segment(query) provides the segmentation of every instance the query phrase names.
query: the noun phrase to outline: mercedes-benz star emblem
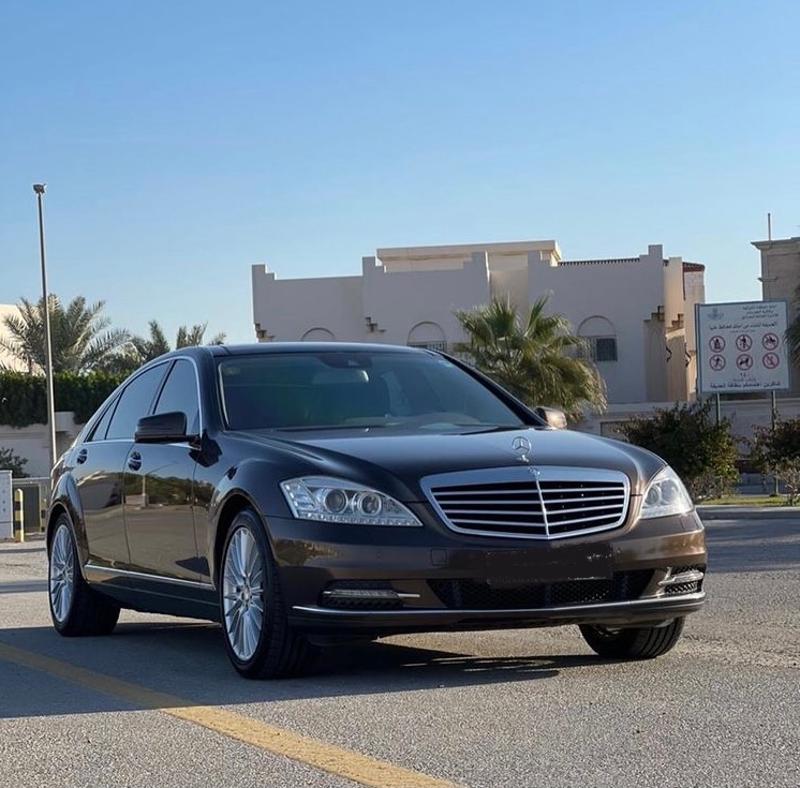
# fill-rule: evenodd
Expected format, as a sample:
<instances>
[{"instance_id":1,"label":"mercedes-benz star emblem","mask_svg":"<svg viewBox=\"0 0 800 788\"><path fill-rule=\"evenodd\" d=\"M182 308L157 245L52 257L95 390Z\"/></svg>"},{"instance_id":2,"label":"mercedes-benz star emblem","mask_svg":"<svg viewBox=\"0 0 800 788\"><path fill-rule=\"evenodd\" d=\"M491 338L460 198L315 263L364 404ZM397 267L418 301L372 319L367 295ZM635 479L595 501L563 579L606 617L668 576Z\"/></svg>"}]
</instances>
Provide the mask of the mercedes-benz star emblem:
<instances>
[{"instance_id":1,"label":"mercedes-benz star emblem","mask_svg":"<svg viewBox=\"0 0 800 788\"><path fill-rule=\"evenodd\" d=\"M512 442L512 450L516 453L518 461L525 463L531 463L530 456L532 448L530 440L523 436L516 436Z\"/></svg>"}]
</instances>

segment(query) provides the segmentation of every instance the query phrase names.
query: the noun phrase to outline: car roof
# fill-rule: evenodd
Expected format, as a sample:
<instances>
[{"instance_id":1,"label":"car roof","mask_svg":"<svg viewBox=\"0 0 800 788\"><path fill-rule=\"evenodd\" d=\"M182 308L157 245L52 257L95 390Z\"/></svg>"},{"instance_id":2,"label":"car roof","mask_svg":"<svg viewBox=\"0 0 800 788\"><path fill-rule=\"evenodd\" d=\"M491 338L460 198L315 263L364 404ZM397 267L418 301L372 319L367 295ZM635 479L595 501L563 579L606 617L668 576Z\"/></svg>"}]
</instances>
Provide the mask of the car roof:
<instances>
[{"instance_id":1,"label":"car roof","mask_svg":"<svg viewBox=\"0 0 800 788\"><path fill-rule=\"evenodd\" d=\"M395 345L374 343L318 342L274 342L228 345L220 345L204 346L215 356L284 353L365 352L385 352L412 353L427 352L423 349Z\"/></svg>"}]
</instances>

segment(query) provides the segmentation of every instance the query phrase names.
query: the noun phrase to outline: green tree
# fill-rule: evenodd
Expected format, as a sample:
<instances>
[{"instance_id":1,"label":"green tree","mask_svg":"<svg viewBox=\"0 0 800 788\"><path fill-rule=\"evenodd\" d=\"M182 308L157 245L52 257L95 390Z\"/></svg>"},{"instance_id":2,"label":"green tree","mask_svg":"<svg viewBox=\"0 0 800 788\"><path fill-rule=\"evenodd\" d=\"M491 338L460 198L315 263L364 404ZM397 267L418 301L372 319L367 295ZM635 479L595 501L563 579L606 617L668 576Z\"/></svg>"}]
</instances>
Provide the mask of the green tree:
<instances>
[{"instance_id":1,"label":"green tree","mask_svg":"<svg viewBox=\"0 0 800 788\"><path fill-rule=\"evenodd\" d=\"M632 443L643 447L657 454L673 467L684 482L693 498L717 497L729 491L739 478L736 463L738 456L736 443L730 431L730 423L723 419L718 425L710 414L710 402L703 403L677 404L670 409L658 410L650 417L633 418L622 424L620 431Z\"/></svg>"},{"instance_id":2,"label":"green tree","mask_svg":"<svg viewBox=\"0 0 800 788\"><path fill-rule=\"evenodd\" d=\"M603 410L606 404L605 386L595 367L586 357L586 345L584 340L572 333L570 323L563 315L546 313L547 297L542 297L535 302L527 313L521 316L507 300L492 300L489 304L470 311L457 311L456 316L470 339L458 348L470 357L476 367L529 405L556 406L577 418L584 409Z\"/></svg>"},{"instance_id":3,"label":"green tree","mask_svg":"<svg viewBox=\"0 0 800 788\"><path fill-rule=\"evenodd\" d=\"M789 326L786 332L786 338L789 348L790 355L796 364L800 365L800 311ZM799 311L800 309L800 285L795 292L795 303Z\"/></svg>"},{"instance_id":4,"label":"green tree","mask_svg":"<svg viewBox=\"0 0 800 788\"><path fill-rule=\"evenodd\" d=\"M795 504L800 496L800 419L777 421L774 429L768 428L760 428L756 430L751 457L755 465L763 473L772 475L783 481L787 489L789 506Z\"/></svg>"},{"instance_id":5,"label":"green tree","mask_svg":"<svg viewBox=\"0 0 800 788\"><path fill-rule=\"evenodd\" d=\"M148 336L133 336L127 346L108 360L104 367L107 371L117 373L129 373L145 363L169 352L172 348L168 339L163 329L157 320L151 320L148 325ZM191 326L181 325L176 332L175 349L203 345L207 326L206 322ZM222 344L225 340L225 333L218 333L205 344L214 345Z\"/></svg>"},{"instance_id":6,"label":"green tree","mask_svg":"<svg viewBox=\"0 0 800 788\"><path fill-rule=\"evenodd\" d=\"M13 478L24 478L28 476L24 471L24 466L28 463L27 459L18 456L10 449L0 447L0 470L11 470Z\"/></svg>"},{"instance_id":7,"label":"green tree","mask_svg":"<svg viewBox=\"0 0 800 788\"><path fill-rule=\"evenodd\" d=\"M109 328L111 320L103 314L105 302L101 301L88 305L84 296L77 296L65 307L56 295L50 295L48 300L54 372L83 372L102 367L106 361L117 353L130 339L127 331ZM0 347L12 356L26 365L30 373L41 373L45 367L45 311L43 298L35 303L22 298L18 304L19 314L6 315L4 322L8 337L0 338Z\"/></svg>"}]
</instances>

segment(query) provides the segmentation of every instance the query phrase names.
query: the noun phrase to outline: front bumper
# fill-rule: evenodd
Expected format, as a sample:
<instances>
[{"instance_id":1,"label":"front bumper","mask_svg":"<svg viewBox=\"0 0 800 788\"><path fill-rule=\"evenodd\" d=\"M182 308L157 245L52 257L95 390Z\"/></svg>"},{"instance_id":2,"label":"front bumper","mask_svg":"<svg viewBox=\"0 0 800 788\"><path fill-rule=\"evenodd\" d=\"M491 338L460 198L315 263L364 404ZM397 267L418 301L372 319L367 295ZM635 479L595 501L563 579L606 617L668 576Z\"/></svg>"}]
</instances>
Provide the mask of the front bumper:
<instances>
[{"instance_id":1,"label":"front bumper","mask_svg":"<svg viewBox=\"0 0 800 788\"><path fill-rule=\"evenodd\" d=\"M700 584L664 592L672 570L678 567L706 567L707 559L703 527L696 513L629 523L614 531L548 542L472 537L450 532L423 503L412 507L424 526L420 528L346 526L268 517L270 535L291 624L305 631L344 635L348 631L379 634L446 629L481 629L546 626L592 622L612 626L657 624L697 611L706 599ZM601 556L604 570L615 584L621 576L649 576L633 598L573 598L569 604L558 604L562 596L548 594L544 606L540 594L530 606L516 598L513 606L491 604L493 599L505 600L502 589L544 583L561 587L574 583L596 583L603 573L592 574L592 558ZM390 609L370 609L369 604L347 607L331 604L330 588L367 587L391 588L401 600ZM490 591L501 589L500 595L488 594L479 607L469 606L469 599L457 605L436 590L445 581L485 584Z\"/></svg>"},{"instance_id":2,"label":"front bumper","mask_svg":"<svg viewBox=\"0 0 800 788\"><path fill-rule=\"evenodd\" d=\"M373 631L388 630L395 632L429 631L442 629L459 630L552 626L571 624L600 623L607 626L658 625L699 610L705 599L704 591L679 596L656 598L646 598L630 601L544 608L471 610L467 609L407 609L388 611L343 610L314 606L293 606L290 618L294 626L309 631L319 630L348 629Z\"/></svg>"}]
</instances>

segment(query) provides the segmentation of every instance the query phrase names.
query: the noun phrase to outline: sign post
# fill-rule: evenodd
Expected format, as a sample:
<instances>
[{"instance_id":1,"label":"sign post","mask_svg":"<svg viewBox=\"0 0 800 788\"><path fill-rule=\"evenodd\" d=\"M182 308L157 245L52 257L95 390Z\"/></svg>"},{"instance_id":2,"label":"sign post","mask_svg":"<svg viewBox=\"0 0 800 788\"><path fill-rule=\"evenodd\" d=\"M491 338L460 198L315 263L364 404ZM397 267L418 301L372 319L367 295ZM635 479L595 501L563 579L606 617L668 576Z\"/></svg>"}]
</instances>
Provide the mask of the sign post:
<instances>
[{"instance_id":1,"label":"sign post","mask_svg":"<svg viewBox=\"0 0 800 788\"><path fill-rule=\"evenodd\" d=\"M720 394L728 393L770 392L771 427L774 431L778 417L776 392L789 389L789 361L784 338L788 322L786 301L756 301L695 305L698 357L698 394L714 394L717 425L721 420ZM775 495L778 490L778 480L774 479Z\"/></svg>"},{"instance_id":2,"label":"sign post","mask_svg":"<svg viewBox=\"0 0 800 788\"><path fill-rule=\"evenodd\" d=\"M787 305L785 301L756 301L696 305L696 316L698 359L698 391L707 394L762 392L772 392L789 389L789 366L784 337L787 325Z\"/></svg>"}]
</instances>

